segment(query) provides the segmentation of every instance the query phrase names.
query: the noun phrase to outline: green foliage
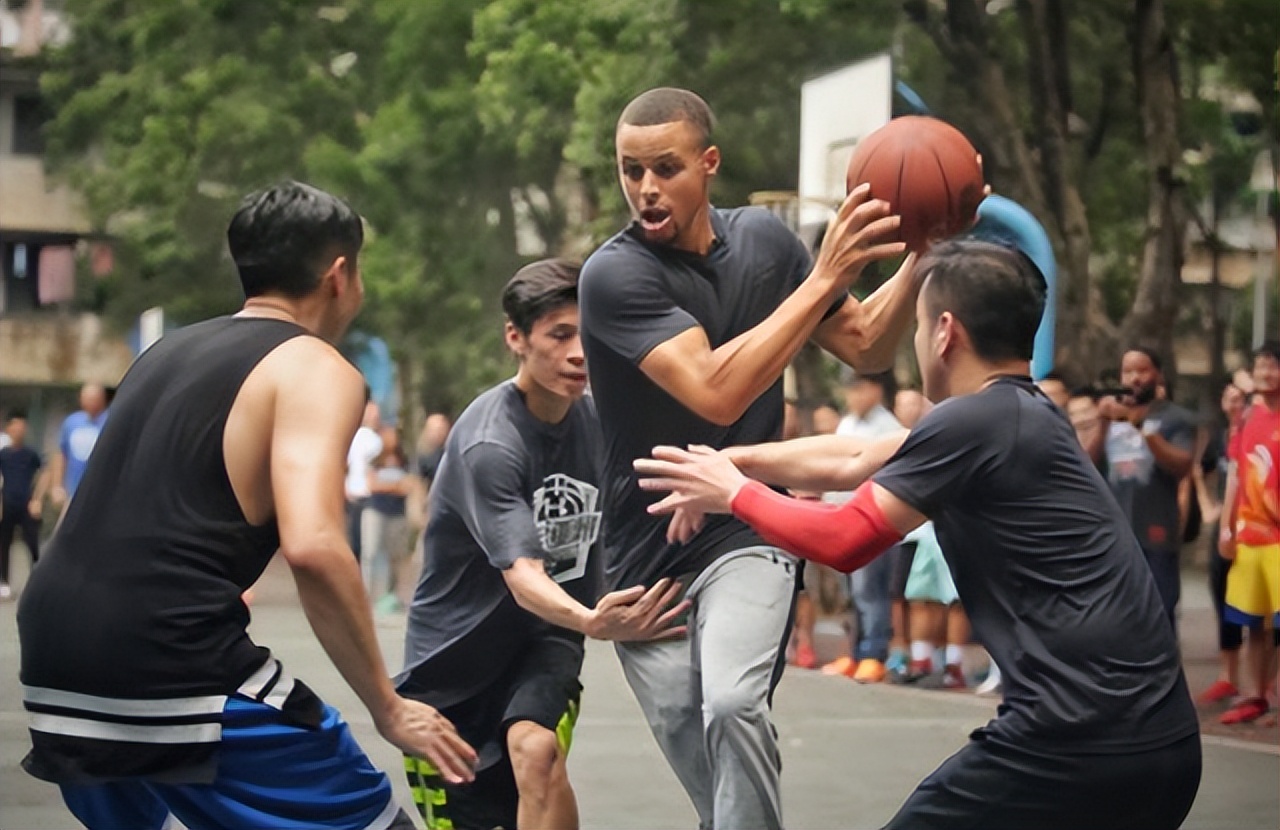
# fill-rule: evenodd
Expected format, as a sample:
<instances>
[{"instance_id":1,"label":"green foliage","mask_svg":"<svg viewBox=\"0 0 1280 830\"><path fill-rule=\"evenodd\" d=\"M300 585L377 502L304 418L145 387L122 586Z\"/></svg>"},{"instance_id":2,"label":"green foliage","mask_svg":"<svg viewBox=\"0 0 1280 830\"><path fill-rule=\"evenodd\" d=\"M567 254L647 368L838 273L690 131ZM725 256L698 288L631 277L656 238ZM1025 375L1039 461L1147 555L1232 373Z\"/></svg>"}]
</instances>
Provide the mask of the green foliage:
<instances>
[{"instance_id":1,"label":"green foliage","mask_svg":"<svg viewBox=\"0 0 1280 830\"><path fill-rule=\"evenodd\" d=\"M712 198L723 205L742 204L752 191L796 186L800 85L807 77L889 49L899 71L944 118L962 112L961 78L919 28L902 24L902 4L891 0L722 0L711 2L567 0L66 0L75 38L54 56L42 83L56 114L47 138L52 158L86 197L95 224L121 239L118 274L86 299L122 324L151 304L183 322L235 308L240 294L222 239L227 220L243 193L285 177L303 178L342 194L366 217L370 233L362 261L367 303L357 326L387 339L395 355L423 372L422 396L430 406L455 407L512 368L500 341L499 288L532 251L580 253L621 227L627 217L614 170L612 139L618 113L637 92L658 85L688 86L705 96L721 117L716 137L725 161ZM1069 27L1072 107L1085 131L1072 145L1110 314L1119 320L1130 305L1146 210L1145 171L1129 57L1126 7L1106 0L1075 0ZM1172 0L1176 35L1196 72L1218 72L1225 82L1274 93L1275 0ZM1236 182L1246 147L1222 132L1223 112L1215 102L1189 101L1187 145L1215 147L1209 163L1189 172L1193 189ZM989 18L989 51L999 57L1024 130L1034 130L1028 100L1026 36L1012 5ZM515 199L520 203L540 245L519 249ZM1275 136L1275 95L1263 99L1267 129Z\"/></svg>"}]
</instances>

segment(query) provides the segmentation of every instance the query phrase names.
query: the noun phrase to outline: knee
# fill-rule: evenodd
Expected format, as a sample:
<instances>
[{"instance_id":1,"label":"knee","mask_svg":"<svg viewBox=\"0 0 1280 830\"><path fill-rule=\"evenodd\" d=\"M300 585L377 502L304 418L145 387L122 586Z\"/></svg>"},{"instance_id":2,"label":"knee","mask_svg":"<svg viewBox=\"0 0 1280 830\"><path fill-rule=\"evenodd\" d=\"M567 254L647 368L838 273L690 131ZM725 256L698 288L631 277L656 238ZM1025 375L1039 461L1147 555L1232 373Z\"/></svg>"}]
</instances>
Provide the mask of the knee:
<instances>
[{"instance_id":1,"label":"knee","mask_svg":"<svg viewBox=\"0 0 1280 830\"><path fill-rule=\"evenodd\" d=\"M544 789L552 784L559 768L563 766L557 763L560 757L558 742L555 733L543 727L532 724L517 724L508 731L507 739L509 756L518 787L523 791L529 788Z\"/></svg>"},{"instance_id":2,"label":"knee","mask_svg":"<svg viewBox=\"0 0 1280 830\"><path fill-rule=\"evenodd\" d=\"M764 710L764 701L744 687L734 687L707 696L704 703L704 717L708 731L714 733L728 728L730 729L755 721Z\"/></svg>"}]
</instances>

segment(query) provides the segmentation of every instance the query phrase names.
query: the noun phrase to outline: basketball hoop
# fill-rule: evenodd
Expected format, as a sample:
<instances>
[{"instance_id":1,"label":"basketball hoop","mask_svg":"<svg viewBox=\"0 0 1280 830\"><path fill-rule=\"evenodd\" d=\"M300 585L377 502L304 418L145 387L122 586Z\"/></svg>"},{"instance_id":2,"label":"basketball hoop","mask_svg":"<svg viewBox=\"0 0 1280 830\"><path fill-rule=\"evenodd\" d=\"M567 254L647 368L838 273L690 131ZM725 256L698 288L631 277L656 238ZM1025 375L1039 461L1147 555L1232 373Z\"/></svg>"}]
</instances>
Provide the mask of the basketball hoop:
<instances>
[{"instance_id":1,"label":"basketball hoop","mask_svg":"<svg viewBox=\"0 0 1280 830\"><path fill-rule=\"evenodd\" d=\"M812 243L812 229L801 226L801 205L819 206L827 212L829 217L834 216L839 206L839 201L816 198L801 198L796 191L776 190L755 191L748 196L748 204L766 208L776 216L794 233L808 244Z\"/></svg>"}]
</instances>

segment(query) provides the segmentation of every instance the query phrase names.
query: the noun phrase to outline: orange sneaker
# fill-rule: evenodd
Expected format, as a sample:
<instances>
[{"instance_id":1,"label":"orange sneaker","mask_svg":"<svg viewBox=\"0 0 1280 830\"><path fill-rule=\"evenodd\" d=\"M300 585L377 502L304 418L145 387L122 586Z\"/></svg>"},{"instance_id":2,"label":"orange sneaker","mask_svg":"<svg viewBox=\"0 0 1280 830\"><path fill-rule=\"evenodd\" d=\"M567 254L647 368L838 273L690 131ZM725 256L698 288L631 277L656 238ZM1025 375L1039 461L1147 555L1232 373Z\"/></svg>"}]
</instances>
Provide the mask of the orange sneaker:
<instances>
[{"instance_id":1,"label":"orange sneaker","mask_svg":"<svg viewBox=\"0 0 1280 830\"><path fill-rule=\"evenodd\" d=\"M843 656L832 662L825 664L821 670L823 674L834 676L842 676L852 678L857 670L859 663L849 656Z\"/></svg>"},{"instance_id":2,"label":"orange sneaker","mask_svg":"<svg viewBox=\"0 0 1280 830\"><path fill-rule=\"evenodd\" d=\"M851 677L858 683L879 683L884 680L886 673L886 669L882 661L871 658L867 658L858 663L856 671Z\"/></svg>"},{"instance_id":3,"label":"orange sneaker","mask_svg":"<svg viewBox=\"0 0 1280 830\"><path fill-rule=\"evenodd\" d=\"M811 646L803 645L796 648L794 658L794 663L797 667L807 669L812 669L816 668L818 663L816 654Z\"/></svg>"}]
</instances>

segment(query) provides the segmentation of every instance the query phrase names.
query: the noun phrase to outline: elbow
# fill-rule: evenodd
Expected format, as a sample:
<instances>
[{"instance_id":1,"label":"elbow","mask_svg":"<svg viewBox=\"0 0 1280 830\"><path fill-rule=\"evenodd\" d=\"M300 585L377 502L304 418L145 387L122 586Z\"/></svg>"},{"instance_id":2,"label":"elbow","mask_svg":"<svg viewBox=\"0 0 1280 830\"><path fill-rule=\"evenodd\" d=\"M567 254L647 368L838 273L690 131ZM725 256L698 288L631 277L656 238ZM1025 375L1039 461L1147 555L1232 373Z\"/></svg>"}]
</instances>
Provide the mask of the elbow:
<instances>
[{"instance_id":1,"label":"elbow","mask_svg":"<svg viewBox=\"0 0 1280 830\"><path fill-rule=\"evenodd\" d=\"M708 394L696 400L685 403L686 407L699 417L718 426L725 427L731 426L739 420L745 413L751 402L749 400L744 402L731 396L708 388Z\"/></svg>"}]
</instances>

